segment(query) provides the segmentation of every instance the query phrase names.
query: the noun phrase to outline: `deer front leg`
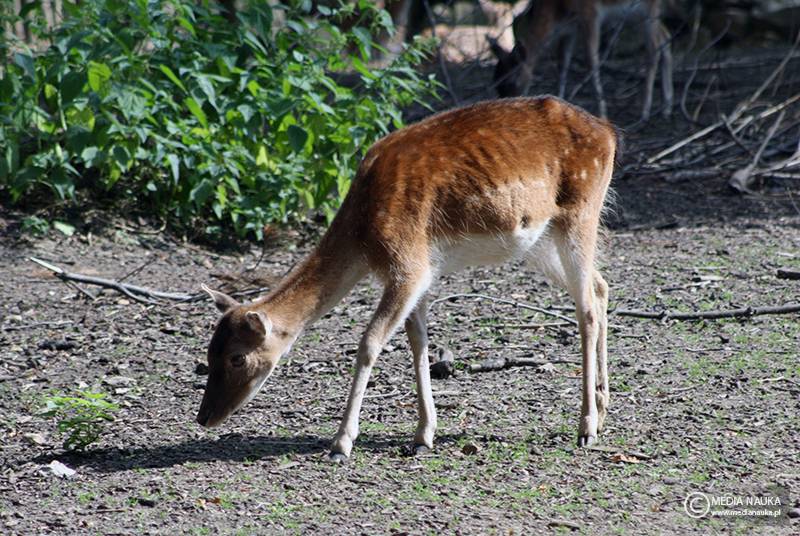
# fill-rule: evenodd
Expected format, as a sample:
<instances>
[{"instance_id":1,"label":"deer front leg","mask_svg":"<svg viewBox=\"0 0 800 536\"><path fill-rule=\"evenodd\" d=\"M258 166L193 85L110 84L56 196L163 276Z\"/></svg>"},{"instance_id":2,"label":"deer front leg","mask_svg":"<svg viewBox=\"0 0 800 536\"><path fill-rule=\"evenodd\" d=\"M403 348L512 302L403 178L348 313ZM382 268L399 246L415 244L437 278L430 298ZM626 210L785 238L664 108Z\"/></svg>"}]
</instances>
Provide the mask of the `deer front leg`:
<instances>
[{"instance_id":1,"label":"deer front leg","mask_svg":"<svg viewBox=\"0 0 800 536\"><path fill-rule=\"evenodd\" d=\"M596 311L591 296L593 292L589 286L576 301L576 311L578 317L582 351L582 393L581 416L579 423L578 440L578 446L587 447L596 443L599 425L599 416L597 404L597 345L599 330L599 324Z\"/></svg>"},{"instance_id":2,"label":"deer front leg","mask_svg":"<svg viewBox=\"0 0 800 536\"><path fill-rule=\"evenodd\" d=\"M595 303L599 325L599 329L597 343L597 373L596 396L598 415L598 432L602 431L607 414L610 398L607 357L607 317L608 295L608 285L599 272L595 270L594 277L594 282L596 297Z\"/></svg>"},{"instance_id":3,"label":"deer front leg","mask_svg":"<svg viewBox=\"0 0 800 536\"><path fill-rule=\"evenodd\" d=\"M353 444L359 433L359 416L364 396L371 371L381 350L392 334L414 306L419 298L427 289L428 281L415 277L405 277L406 284L388 283L377 309L372 318L369 325L360 342L357 355L356 368L344 416L332 444L329 459L340 464L349 457Z\"/></svg>"},{"instance_id":4,"label":"deer front leg","mask_svg":"<svg viewBox=\"0 0 800 536\"><path fill-rule=\"evenodd\" d=\"M433 448L433 440L437 424L436 410L432 394L430 378L427 327L427 297L423 297L415 309L406 320L405 326L414 359L414 366L417 384L418 412L419 419L414 439L414 452L418 454L424 453Z\"/></svg>"}]
</instances>

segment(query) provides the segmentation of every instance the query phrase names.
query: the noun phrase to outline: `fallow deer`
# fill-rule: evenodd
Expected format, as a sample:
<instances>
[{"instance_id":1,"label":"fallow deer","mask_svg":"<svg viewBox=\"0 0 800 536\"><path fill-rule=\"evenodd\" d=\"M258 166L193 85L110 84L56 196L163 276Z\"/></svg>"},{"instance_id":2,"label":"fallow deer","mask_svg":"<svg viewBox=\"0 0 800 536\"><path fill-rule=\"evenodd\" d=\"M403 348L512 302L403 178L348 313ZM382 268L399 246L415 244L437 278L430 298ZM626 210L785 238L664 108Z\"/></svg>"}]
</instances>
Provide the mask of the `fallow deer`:
<instances>
[{"instance_id":1,"label":"fallow deer","mask_svg":"<svg viewBox=\"0 0 800 536\"><path fill-rule=\"evenodd\" d=\"M564 97L569 66L576 34L580 35L585 43L592 82L597 99L599 113L603 118L608 114L600 77L600 63L599 48L602 22L607 16L615 12L627 18L642 17L648 60L641 118L645 120L649 119L653 100L653 88L657 71L660 63L663 100L663 115L668 116L671 112L673 100L672 59L669 34L661 22L662 0L531 0L526 10L514 19L513 30L516 44L510 52L490 39L490 45L498 61L495 68L494 79L498 93L502 97L525 95L531 87L535 66L551 38L558 40L560 65L559 86L559 96Z\"/></svg>"},{"instance_id":2,"label":"fallow deer","mask_svg":"<svg viewBox=\"0 0 800 536\"><path fill-rule=\"evenodd\" d=\"M594 264L601 212L613 172L617 139L612 125L552 96L489 101L438 114L385 136L368 150L341 207L318 246L267 295L245 305L204 286L222 313L208 347L209 377L196 421L203 426L216 426L254 397L303 330L335 306L361 279L371 272L384 286L382 297L358 345L356 368L344 416L331 448L330 459L341 462L348 457L359 431L359 414L371 370L383 346L404 322L413 355L418 397L418 421L414 441L417 453L432 448L437 421L430 381L426 319L428 291L439 276L469 266L525 259L570 293L575 302L582 349L582 401L578 431L578 445L593 445L606 417L609 400L606 348L608 286Z\"/></svg>"}]
</instances>

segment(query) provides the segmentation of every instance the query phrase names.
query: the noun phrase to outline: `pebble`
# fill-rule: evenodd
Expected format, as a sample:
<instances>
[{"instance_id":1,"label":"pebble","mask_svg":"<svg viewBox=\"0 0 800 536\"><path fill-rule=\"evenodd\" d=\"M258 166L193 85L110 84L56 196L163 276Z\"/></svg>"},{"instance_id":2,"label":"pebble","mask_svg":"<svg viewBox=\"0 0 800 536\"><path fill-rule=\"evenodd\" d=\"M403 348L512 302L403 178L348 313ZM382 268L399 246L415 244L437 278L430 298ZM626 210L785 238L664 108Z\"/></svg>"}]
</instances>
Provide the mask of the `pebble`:
<instances>
[{"instance_id":1,"label":"pebble","mask_svg":"<svg viewBox=\"0 0 800 536\"><path fill-rule=\"evenodd\" d=\"M478 453L480 449L480 448L477 444L473 443L469 442L471 443L467 443L462 447L461 452L464 454L469 455L473 455Z\"/></svg>"},{"instance_id":2,"label":"pebble","mask_svg":"<svg viewBox=\"0 0 800 536\"><path fill-rule=\"evenodd\" d=\"M76 474L75 470L70 468L57 460L53 460L50 464L42 467L41 472L43 474L51 474L51 475L63 478L68 478L72 477Z\"/></svg>"},{"instance_id":3,"label":"pebble","mask_svg":"<svg viewBox=\"0 0 800 536\"><path fill-rule=\"evenodd\" d=\"M430 374L431 378L436 379L446 379L453 375L454 370L453 361L440 361L431 365L430 366Z\"/></svg>"},{"instance_id":4,"label":"pebble","mask_svg":"<svg viewBox=\"0 0 800 536\"><path fill-rule=\"evenodd\" d=\"M25 433L24 436L26 440L33 444L40 445L44 445L46 442L44 435L40 433Z\"/></svg>"}]
</instances>

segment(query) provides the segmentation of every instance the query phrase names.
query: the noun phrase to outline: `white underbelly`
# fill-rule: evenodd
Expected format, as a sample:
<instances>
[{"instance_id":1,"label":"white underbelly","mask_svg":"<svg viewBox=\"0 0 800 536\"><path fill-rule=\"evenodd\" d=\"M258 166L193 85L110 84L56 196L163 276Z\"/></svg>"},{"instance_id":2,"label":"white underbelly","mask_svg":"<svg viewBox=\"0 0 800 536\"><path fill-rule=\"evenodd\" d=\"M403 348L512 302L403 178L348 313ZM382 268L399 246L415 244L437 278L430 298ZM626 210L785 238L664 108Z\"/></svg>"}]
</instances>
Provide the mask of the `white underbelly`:
<instances>
[{"instance_id":1,"label":"white underbelly","mask_svg":"<svg viewBox=\"0 0 800 536\"><path fill-rule=\"evenodd\" d=\"M522 259L527 255L545 231L549 222L545 221L538 226L519 227L512 232L481 235L463 235L437 241L433 248L432 260L436 271L440 274L452 273L466 267L499 264L507 261Z\"/></svg>"}]
</instances>

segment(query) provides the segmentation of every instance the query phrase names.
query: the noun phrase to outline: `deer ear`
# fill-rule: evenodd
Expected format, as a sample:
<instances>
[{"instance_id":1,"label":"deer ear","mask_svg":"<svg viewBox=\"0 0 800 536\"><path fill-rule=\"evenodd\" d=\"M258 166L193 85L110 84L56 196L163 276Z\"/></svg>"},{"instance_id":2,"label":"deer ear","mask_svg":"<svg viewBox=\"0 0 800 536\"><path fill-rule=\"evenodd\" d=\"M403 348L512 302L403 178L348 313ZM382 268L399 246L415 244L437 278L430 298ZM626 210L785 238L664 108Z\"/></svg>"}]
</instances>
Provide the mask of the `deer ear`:
<instances>
[{"instance_id":1,"label":"deer ear","mask_svg":"<svg viewBox=\"0 0 800 536\"><path fill-rule=\"evenodd\" d=\"M258 311L248 311L245 315L248 325L255 333L263 337L267 337L271 333L272 327L271 322L265 313Z\"/></svg>"},{"instance_id":2,"label":"deer ear","mask_svg":"<svg viewBox=\"0 0 800 536\"><path fill-rule=\"evenodd\" d=\"M209 295L214 302L217 308L220 312L224 313L234 307L238 306L240 304L235 299L223 293L211 289L204 284L201 284L201 288Z\"/></svg>"},{"instance_id":3,"label":"deer ear","mask_svg":"<svg viewBox=\"0 0 800 536\"><path fill-rule=\"evenodd\" d=\"M492 52L502 63L505 59L511 54L507 51L499 44L498 40L487 35L486 38Z\"/></svg>"}]
</instances>

